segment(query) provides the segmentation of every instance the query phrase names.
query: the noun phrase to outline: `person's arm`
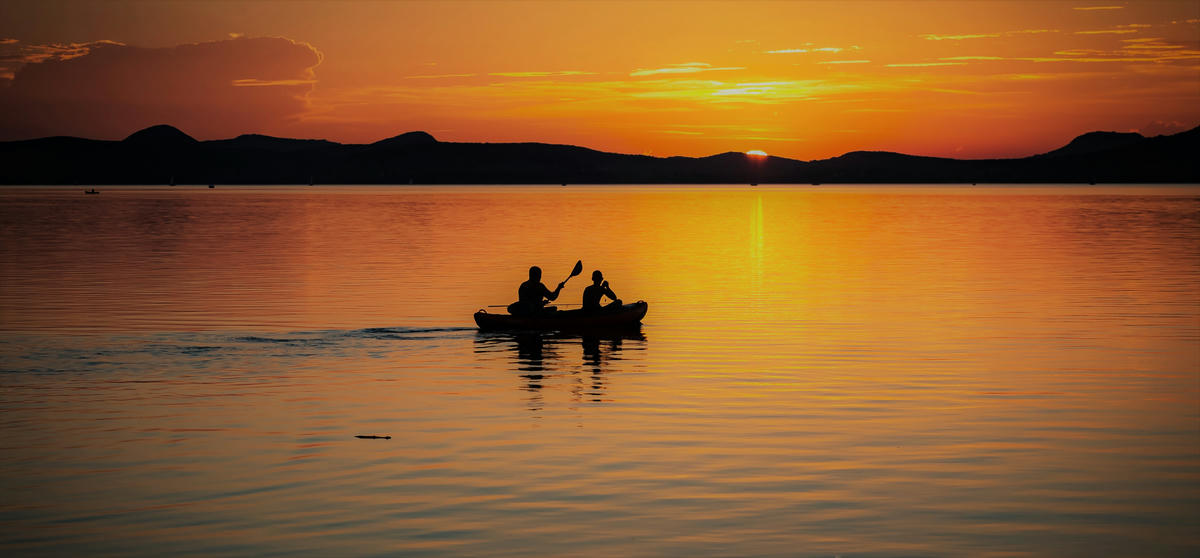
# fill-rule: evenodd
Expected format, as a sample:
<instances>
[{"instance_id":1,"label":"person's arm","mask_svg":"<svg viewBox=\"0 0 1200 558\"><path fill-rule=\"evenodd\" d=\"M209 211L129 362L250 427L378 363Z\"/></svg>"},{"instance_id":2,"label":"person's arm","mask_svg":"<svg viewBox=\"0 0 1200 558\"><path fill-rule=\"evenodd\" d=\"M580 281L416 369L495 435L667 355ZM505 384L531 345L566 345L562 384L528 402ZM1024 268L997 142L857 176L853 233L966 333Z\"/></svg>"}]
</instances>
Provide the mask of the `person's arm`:
<instances>
[{"instance_id":1,"label":"person's arm","mask_svg":"<svg viewBox=\"0 0 1200 558\"><path fill-rule=\"evenodd\" d=\"M553 292L543 286L544 291L543 295L547 300L552 301L556 300L566 283L559 283L557 287Z\"/></svg>"},{"instance_id":2,"label":"person's arm","mask_svg":"<svg viewBox=\"0 0 1200 558\"><path fill-rule=\"evenodd\" d=\"M608 281L604 281L603 285L604 293L609 298L614 301L618 300L618 298L609 286Z\"/></svg>"}]
</instances>

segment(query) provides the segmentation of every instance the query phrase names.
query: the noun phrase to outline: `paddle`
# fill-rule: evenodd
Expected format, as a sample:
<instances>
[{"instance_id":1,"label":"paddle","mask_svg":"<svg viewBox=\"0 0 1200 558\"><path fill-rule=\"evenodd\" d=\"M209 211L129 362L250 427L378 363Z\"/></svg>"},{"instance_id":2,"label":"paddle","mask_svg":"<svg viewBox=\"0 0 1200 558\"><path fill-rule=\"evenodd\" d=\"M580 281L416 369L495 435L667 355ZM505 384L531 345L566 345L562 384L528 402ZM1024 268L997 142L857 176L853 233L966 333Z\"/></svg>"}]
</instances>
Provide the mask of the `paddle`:
<instances>
[{"instance_id":1,"label":"paddle","mask_svg":"<svg viewBox=\"0 0 1200 558\"><path fill-rule=\"evenodd\" d=\"M565 284L571 278L580 274L583 270L582 261L577 261L570 274L562 283Z\"/></svg>"}]
</instances>

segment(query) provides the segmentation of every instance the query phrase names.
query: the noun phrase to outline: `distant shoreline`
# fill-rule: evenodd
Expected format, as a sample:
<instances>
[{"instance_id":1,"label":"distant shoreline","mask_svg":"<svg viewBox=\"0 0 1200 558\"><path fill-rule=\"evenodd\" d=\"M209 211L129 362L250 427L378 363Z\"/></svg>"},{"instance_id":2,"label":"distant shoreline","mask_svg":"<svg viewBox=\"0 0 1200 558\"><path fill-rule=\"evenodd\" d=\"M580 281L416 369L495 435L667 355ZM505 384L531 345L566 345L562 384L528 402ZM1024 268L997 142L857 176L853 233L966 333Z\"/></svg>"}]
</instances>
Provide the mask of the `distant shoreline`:
<instances>
[{"instance_id":1,"label":"distant shoreline","mask_svg":"<svg viewBox=\"0 0 1200 558\"><path fill-rule=\"evenodd\" d=\"M1200 184L1200 127L1170 136L1145 137L1135 133L1093 132L1079 136L1062 148L1025 158L964 160L856 150L830 159L808 161L732 152L703 157L661 157L608 153L576 146L535 143L445 143L424 132L411 132L370 144L351 144L250 135L224 140L198 141L172 126L160 125L136 132L120 142L63 137L0 142L0 185L154 185L189 184L304 185L308 184L453 185L552 185L787 184L810 185L843 184Z\"/></svg>"}]
</instances>

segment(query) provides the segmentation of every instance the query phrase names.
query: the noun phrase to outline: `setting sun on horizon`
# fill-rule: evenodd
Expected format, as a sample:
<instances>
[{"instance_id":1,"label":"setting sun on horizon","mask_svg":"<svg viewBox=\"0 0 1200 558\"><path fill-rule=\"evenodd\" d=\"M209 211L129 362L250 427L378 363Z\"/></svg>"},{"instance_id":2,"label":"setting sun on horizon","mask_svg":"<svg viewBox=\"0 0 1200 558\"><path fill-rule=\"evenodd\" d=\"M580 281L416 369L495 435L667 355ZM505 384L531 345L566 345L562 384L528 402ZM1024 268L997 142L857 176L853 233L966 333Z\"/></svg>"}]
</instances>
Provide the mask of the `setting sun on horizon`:
<instances>
[{"instance_id":1,"label":"setting sun on horizon","mask_svg":"<svg viewBox=\"0 0 1200 558\"><path fill-rule=\"evenodd\" d=\"M68 2L17 2L0 6L0 141L59 135L115 140L153 124L170 124L199 139L221 139L248 133L365 143L420 129L446 141L563 143L622 153L701 156L737 150L749 142L780 156L806 160L835 156L855 149L963 158L1025 156L1053 149L1088 131L1136 131L1146 135L1177 133L1200 124L1200 13L1195 2L580 2L212 3Z\"/></svg>"}]
</instances>

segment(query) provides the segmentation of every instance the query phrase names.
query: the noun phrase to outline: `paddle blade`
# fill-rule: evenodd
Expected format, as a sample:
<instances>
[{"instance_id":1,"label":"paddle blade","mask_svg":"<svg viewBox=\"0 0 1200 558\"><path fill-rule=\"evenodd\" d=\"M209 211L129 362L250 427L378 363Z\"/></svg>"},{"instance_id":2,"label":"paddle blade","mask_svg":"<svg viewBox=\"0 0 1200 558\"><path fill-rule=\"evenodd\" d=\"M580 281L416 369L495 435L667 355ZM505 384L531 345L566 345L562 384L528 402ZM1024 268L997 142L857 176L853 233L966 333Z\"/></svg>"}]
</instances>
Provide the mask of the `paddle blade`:
<instances>
[{"instance_id":1,"label":"paddle blade","mask_svg":"<svg viewBox=\"0 0 1200 558\"><path fill-rule=\"evenodd\" d=\"M573 277L579 275L583 269L582 262L580 259L575 265L569 277Z\"/></svg>"}]
</instances>

